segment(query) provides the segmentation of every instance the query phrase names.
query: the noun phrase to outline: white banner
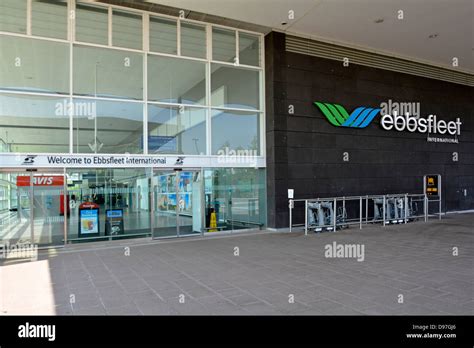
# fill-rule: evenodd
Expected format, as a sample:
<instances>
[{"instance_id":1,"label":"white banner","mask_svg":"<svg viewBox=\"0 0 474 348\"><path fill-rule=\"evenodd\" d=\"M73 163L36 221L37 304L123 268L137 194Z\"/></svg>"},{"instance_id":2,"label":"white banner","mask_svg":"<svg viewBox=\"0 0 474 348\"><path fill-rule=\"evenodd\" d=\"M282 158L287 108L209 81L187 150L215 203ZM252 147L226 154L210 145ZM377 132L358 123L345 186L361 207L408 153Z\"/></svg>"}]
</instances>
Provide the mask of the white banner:
<instances>
[{"instance_id":1,"label":"white banner","mask_svg":"<svg viewBox=\"0 0 474 348\"><path fill-rule=\"evenodd\" d=\"M66 154L20 154L6 153L0 155L0 168L21 168L25 169L32 168L147 168L151 167L164 168L178 168L182 167L195 168L235 167L250 168L262 168L266 167L265 158L261 156L247 156L231 155L209 156L145 155L126 155L94 154L88 155Z\"/></svg>"}]
</instances>

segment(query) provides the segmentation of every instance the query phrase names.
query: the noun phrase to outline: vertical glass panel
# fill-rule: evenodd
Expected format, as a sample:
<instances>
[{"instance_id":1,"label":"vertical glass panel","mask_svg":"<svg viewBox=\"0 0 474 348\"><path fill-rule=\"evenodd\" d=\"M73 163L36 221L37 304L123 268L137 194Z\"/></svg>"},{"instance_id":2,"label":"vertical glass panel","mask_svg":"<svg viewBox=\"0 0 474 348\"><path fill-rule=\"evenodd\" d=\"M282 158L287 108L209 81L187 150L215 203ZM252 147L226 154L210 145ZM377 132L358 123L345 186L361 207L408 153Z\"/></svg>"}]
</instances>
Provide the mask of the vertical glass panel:
<instances>
[{"instance_id":1,"label":"vertical glass panel","mask_svg":"<svg viewBox=\"0 0 474 348\"><path fill-rule=\"evenodd\" d=\"M202 196L201 173L200 171L183 171L178 172L179 176L178 189L178 205L179 227L179 236L200 234L202 230L203 224Z\"/></svg>"},{"instance_id":2,"label":"vertical glass panel","mask_svg":"<svg viewBox=\"0 0 474 348\"><path fill-rule=\"evenodd\" d=\"M142 16L138 14L133 14L131 13L113 10L112 27L112 42L113 46L116 46L129 48L142 50Z\"/></svg>"},{"instance_id":3,"label":"vertical glass panel","mask_svg":"<svg viewBox=\"0 0 474 348\"><path fill-rule=\"evenodd\" d=\"M253 228L257 229L266 224L266 209L265 170L252 168L219 168L213 169L205 170L204 175L205 197L205 216L206 230L210 232L214 232L222 230L234 230L248 228ZM211 216L212 212L216 215L217 225L217 229L210 226Z\"/></svg>"},{"instance_id":4,"label":"vertical glass panel","mask_svg":"<svg viewBox=\"0 0 474 348\"><path fill-rule=\"evenodd\" d=\"M154 190L154 213L153 236L155 238L168 237L177 237L177 226L178 222L177 215L178 206L177 187L177 183L179 172L165 171L155 171L152 179Z\"/></svg>"},{"instance_id":5,"label":"vertical glass panel","mask_svg":"<svg viewBox=\"0 0 474 348\"><path fill-rule=\"evenodd\" d=\"M149 55L148 62L148 96L149 100L174 103L187 104L205 104L206 85L205 80L205 72L206 68L204 62L195 61L184 59Z\"/></svg>"},{"instance_id":6,"label":"vertical glass panel","mask_svg":"<svg viewBox=\"0 0 474 348\"><path fill-rule=\"evenodd\" d=\"M34 238L32 234L31 223L32 216L31 211L31 181L29 173L10 173L6 174L2 174L4 178L0 178L0 184L5 193L7 199L6 204L0 212L0 244L32 243Z\"/></svg>"},{"instance_id":7,"label":"vertical glass panel","mask_svg":"<svg viewBox=\"0 0 474 348\"><path fill-rule=\"evenodd\" d=\"M256 66L260 66L260 51L259 36L241 32L239 32L239 64L249 65Z\"/></svg>"},{"instance_id":8,"label":"vertical glass panel","mask_svg":"<svg viewBox=\"0 0 474 348\"><path fill-rule=\"evenodd\" d=\"M64 98L7 94L0 94L0 142L4 143L3 149L7 152L32 153L69 153L69 124L68 99Z\"/></svg>"},{"instance_id":9,"label":"vertical glass panel","mask_svg":"<svg viewBox=\"0 0 474 348\"><path fill-rule=\"evenodd\" d=\"M150 16L149 28L150 34L149 43L150 47L150 51L171 54L177 54L177 22L173 20Z\"/></svg>"},{"instance_id":10,"label":"vertical glass panel","mask_svg":"<svg viewBox=\"0 0 474 348\"><path fill-rule=\"evenodd\" d=\"M95 47L88 47L77 45L74 48L74 94L94 96L143 99L143 54Z\"/></svg>"},{"instance_id":11,"label":"vertical glass panel","mask_svg":"<svg viewBox=\"0 0 474 348\"><path fill-rule=\"evenodd\" d=\"M32 0L32 10L31 27L33 35L63 39L67 39L67 1L43 0Z\"/></svg>"},{"instance_id":12,"label":"vertical glass panel","mask_svg":"<svg viewBox=\"0 0 474 348\"><path fill-rule=\"evenodd\" d=\"M27 91L31 91L51 93L69 93L69 47L67 43L62 43L43 40L25 38L6 36L0 36L0 88Z\"/></svg>"},{"instance_id":13,"label":"vertical glass panel","mask_svg":"<svg viewBox=\"0 0 474 348\"><path fill-rule=\"evenodd\" d=\"M151 232L150 177L146 169L136 168L124 169L71 169L67 171L68 194L70 202L70 217L68 221L68 239L70 243L133 238L150 236Z\"/></svg>"},{"instance_id":14,"label":"vertical glass panel","mask_svg":"<svg viewBox=\"0 0 474 348\"><path fill-rule=\"evenodd\" d=\"M244 160L245 158L259 155L259 127L259 114L254 112L226 111L222 110L212 110L212 154L222 155L231 156L229 155L242 156Z\"/></svg>"},{"instance_id":15,"label":"vertical glass panel","mask_svg":"<svg viewBox=\"0 0 474 348\"><path fill-rule=\"evenodd\" d=\"M26 34L27 16L27 0L0 0L0 31L20 33Z\"/></svg>"},{"instance_id":16,"label":"vertical glass panel","mask_svg":"<svg viewBox=\"0 0 474 348\"><path fill-rule=\"evenodd\" d=\"M96 7L80 4L76 4L76 21L75 40L79 41L107 45L108 43L108 9Z\"/></svg>"},{"instance_id":17,"label":"vertical glass panel","mask_svg":"<svg viewBox=\"0 0 474 348\"><path fill-rule=\"evenodd\" d=\"M34 237L34 243L40 246L49 246L60 245L64 243L64 226L65 212L69 214L69 203L67 199L65 203L64 190L65 175L44 173L33 176L33 198L31 203L34 205L33 217Z\"/></svg>"},{"instance_id":18,"label":"vertical glass panel","mask_svg":"<svg viewBox=\"0 0 474 348\"><path fill-rule=\"evenodd\" d=\"M148 153L155 153L179 154L202 155L206 153L206 109L185 107L181 109L177 107L167 107L149 104L148 109Z\"/></svg>"},{"instance_id":19,"label":"vertical glass panel","mask_svg":"<svg viewBox=\"0 0 474 348\"><path fill-rule=\"evenodd\" d=\"M86 99L74 99L74 112L73 129L74 153L107 153L109 154L118 153L122 154L127 153L143 153L142 139L143 133L143 103L120 102Z\"/></svg>"},{"instance_id":20,"label":"vertical glass panel","mask_svg":"<svg viewBox=\"0 0 474 348\"><path fill-rule=\"evenodd\" d=\"M181 55L199 58L206 58L206 30L205 26L194 24L189 23L181 22Z\"/></svg>"},{"instance_id":21,"label":"vertical glass panel","mask_svg":"<svg viewBox=\"0 0 474 348\"><path fill-rule=\"evenodd\" d=\"M265 170L252 168L229 168L230 176L232 180L232 185L230 194L231 208L231 213L233 224L233 229L258 228L266 223L266 211L265 176Z\"/></svg>"},{"instance_id":22,"label":"vertical glass panel","mask_svg":"<svg viewBox=\"0 0 474 348\"><path fill-rule=\"evenodd\" d=\"M211 102L212 106L237 108L244 109L260 109L259 94L259 71L238 68L217 64L212 64L211 77Z\"/></svg>"},{"instance_id":23,"label":"vertical glass panel","mask_svg":"<svg viewBox=\"0 0 474 348\"><path fill-rule=\"evenodd\" d=\"M212 34L212 50L213 60L228 62L235 62L236 54L236 35L235 31L213 27Z\"/></svg>"}]
</instances>

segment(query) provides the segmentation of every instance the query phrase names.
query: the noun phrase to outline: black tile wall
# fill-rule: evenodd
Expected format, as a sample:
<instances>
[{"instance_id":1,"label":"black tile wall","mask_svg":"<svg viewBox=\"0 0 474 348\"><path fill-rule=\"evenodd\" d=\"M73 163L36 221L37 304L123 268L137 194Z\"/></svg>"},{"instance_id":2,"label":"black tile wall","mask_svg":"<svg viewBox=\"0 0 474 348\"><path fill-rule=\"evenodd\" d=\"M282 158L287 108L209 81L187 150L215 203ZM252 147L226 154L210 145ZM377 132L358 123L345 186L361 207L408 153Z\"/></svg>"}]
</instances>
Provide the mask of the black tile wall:
<instances>
[{"instance_id":1,"label":"black tile wall","mask_svg":"<svg viewBox=\"0 0 474 348\"><path fill-rule=\"evenodd\" d=\"M268 225L275 228L288 227L288 209L287 188L295 189L295 198L307 198L375 194L402 193L422 193L423 174L436 173L442 174L443 188L443 211L474 209L474 89L466 86L368 67L353 65L343 67L342 62L293 53L285 51L285 34L273 32L266 36L266 101ZM428 143L425 135L417 133L384 131L378 122L374 122L365 129L351 129L332 126L312 103L318 101L339 103L350 111L359 106L378 106L389 99L401 102L420 102L422 118L432 113L447 121L460 117L463 122L458 144ZM453 162L453 152L458 152L459 162ZM292 104L294 108L294 115L289 115L288 108ZM344 151L349 154L349 162L343 161Z\"/></svg>"}]
</instances>

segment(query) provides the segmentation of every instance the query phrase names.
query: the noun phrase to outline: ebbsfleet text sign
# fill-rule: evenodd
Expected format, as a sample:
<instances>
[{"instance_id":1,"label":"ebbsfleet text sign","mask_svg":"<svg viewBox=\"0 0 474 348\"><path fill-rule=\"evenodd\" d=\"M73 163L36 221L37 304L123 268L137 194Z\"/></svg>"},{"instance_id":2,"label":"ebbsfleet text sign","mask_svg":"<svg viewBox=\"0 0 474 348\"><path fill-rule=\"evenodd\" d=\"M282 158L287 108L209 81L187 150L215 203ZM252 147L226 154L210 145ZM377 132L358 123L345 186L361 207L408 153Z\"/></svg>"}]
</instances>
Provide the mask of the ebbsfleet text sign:
<instances>
[{"instance_id":1,"label":"ebbsfleet text sign","mask_svg":"<svg viewBox=\"0 0 474 348\"><path fill-rule=\"evenodd\" d=\"M59 154L16 154L8 153L6 154L0 154L0 168L108 168L144 168L151 167L166 168L189 167L265 167L265 161L264 157L260 156L240 157L236 156L191 156L165 155L161 156L157 155L105 155L97 154L93 155Z\"/></svg>"}]
</instances>

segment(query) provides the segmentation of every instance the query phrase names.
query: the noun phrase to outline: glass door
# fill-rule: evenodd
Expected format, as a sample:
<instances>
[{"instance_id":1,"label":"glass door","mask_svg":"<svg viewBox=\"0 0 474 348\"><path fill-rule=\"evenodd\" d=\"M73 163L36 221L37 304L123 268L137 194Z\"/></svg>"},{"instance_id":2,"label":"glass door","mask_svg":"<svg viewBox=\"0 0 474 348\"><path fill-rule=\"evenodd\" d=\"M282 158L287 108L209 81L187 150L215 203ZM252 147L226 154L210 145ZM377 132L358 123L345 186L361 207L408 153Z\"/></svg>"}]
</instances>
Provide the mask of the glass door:
<instances>
[{"instance_id":1,"label":"glass door","mask_svg":"<svg viewBox=\"0 0 474 348\"><path fill-rule=\"evenodd\" d=\"M203 205L203 191L200 171L155 171L152 179L153 189L153 238L175 237L201 234L204 220Z\"/></svg>"},{"instance_id":2,"label":"glass door","mask_svg":"<svg viewBox=\"0 0 474 348\"><path fill-rule=\"evenodd\" d=\"M178 197L178 229L178 235L183 236L200 234L203 232L204 212L203 208L204 204L203 191L201 173L200 171L181 171L179 174Z\"/></svg>"},{"instance_id":3,"label":"glass door","mask_svg":"<svg viewBox=\"0 0 474 348\"><path fill-rule=\"evenodd\" d=\"M31 202L33 209L33 227L34 243L41 247L48 246L64 245L64 236L65 220L69 215L70 210L68 197L64 196L65 178L64 173L47 172L41 173L35 172L32 178L33 194Z\"/></svg>"},{"instance_id":4,"label":"glass door","mask_svg":"<svg viewBox=\"0 0 474 348\"><path fill-rule=\"evenodd\" d=\"M0 172L0 244L34 244L38 247L64 245L65 210L67 215L69 211L67 207L67 199L64 201L64 174L58 173L44 173L36 172Z\"/></svg>"},{"instance_id":5,"label":"glass door","mask_svg":"<svg viewBox=\"0 0 474 348\"><path fill-rule=\"evenodd\" d=\"M155 171L152 178L153 192L152 202L153 206L152 215L153 213L153 238L175 237L178 236L178 230L177 211L178 207L177 192L177 179L179 176L179 172L169 171Z\"/></svg>"},{"instance_id":6,"label":"glass door","mask_svg":"<svg viewBox=\"0 0 474 348\"><path fill-rule=\"evenodd\" d=\"M31 177L30 173L0 172L0 245L16 244L23 243L32 243L33 239L31 219L32 215L32 207L31 203L32 191L32 187L30 183Z\"/></svg>"}]
</instances>

